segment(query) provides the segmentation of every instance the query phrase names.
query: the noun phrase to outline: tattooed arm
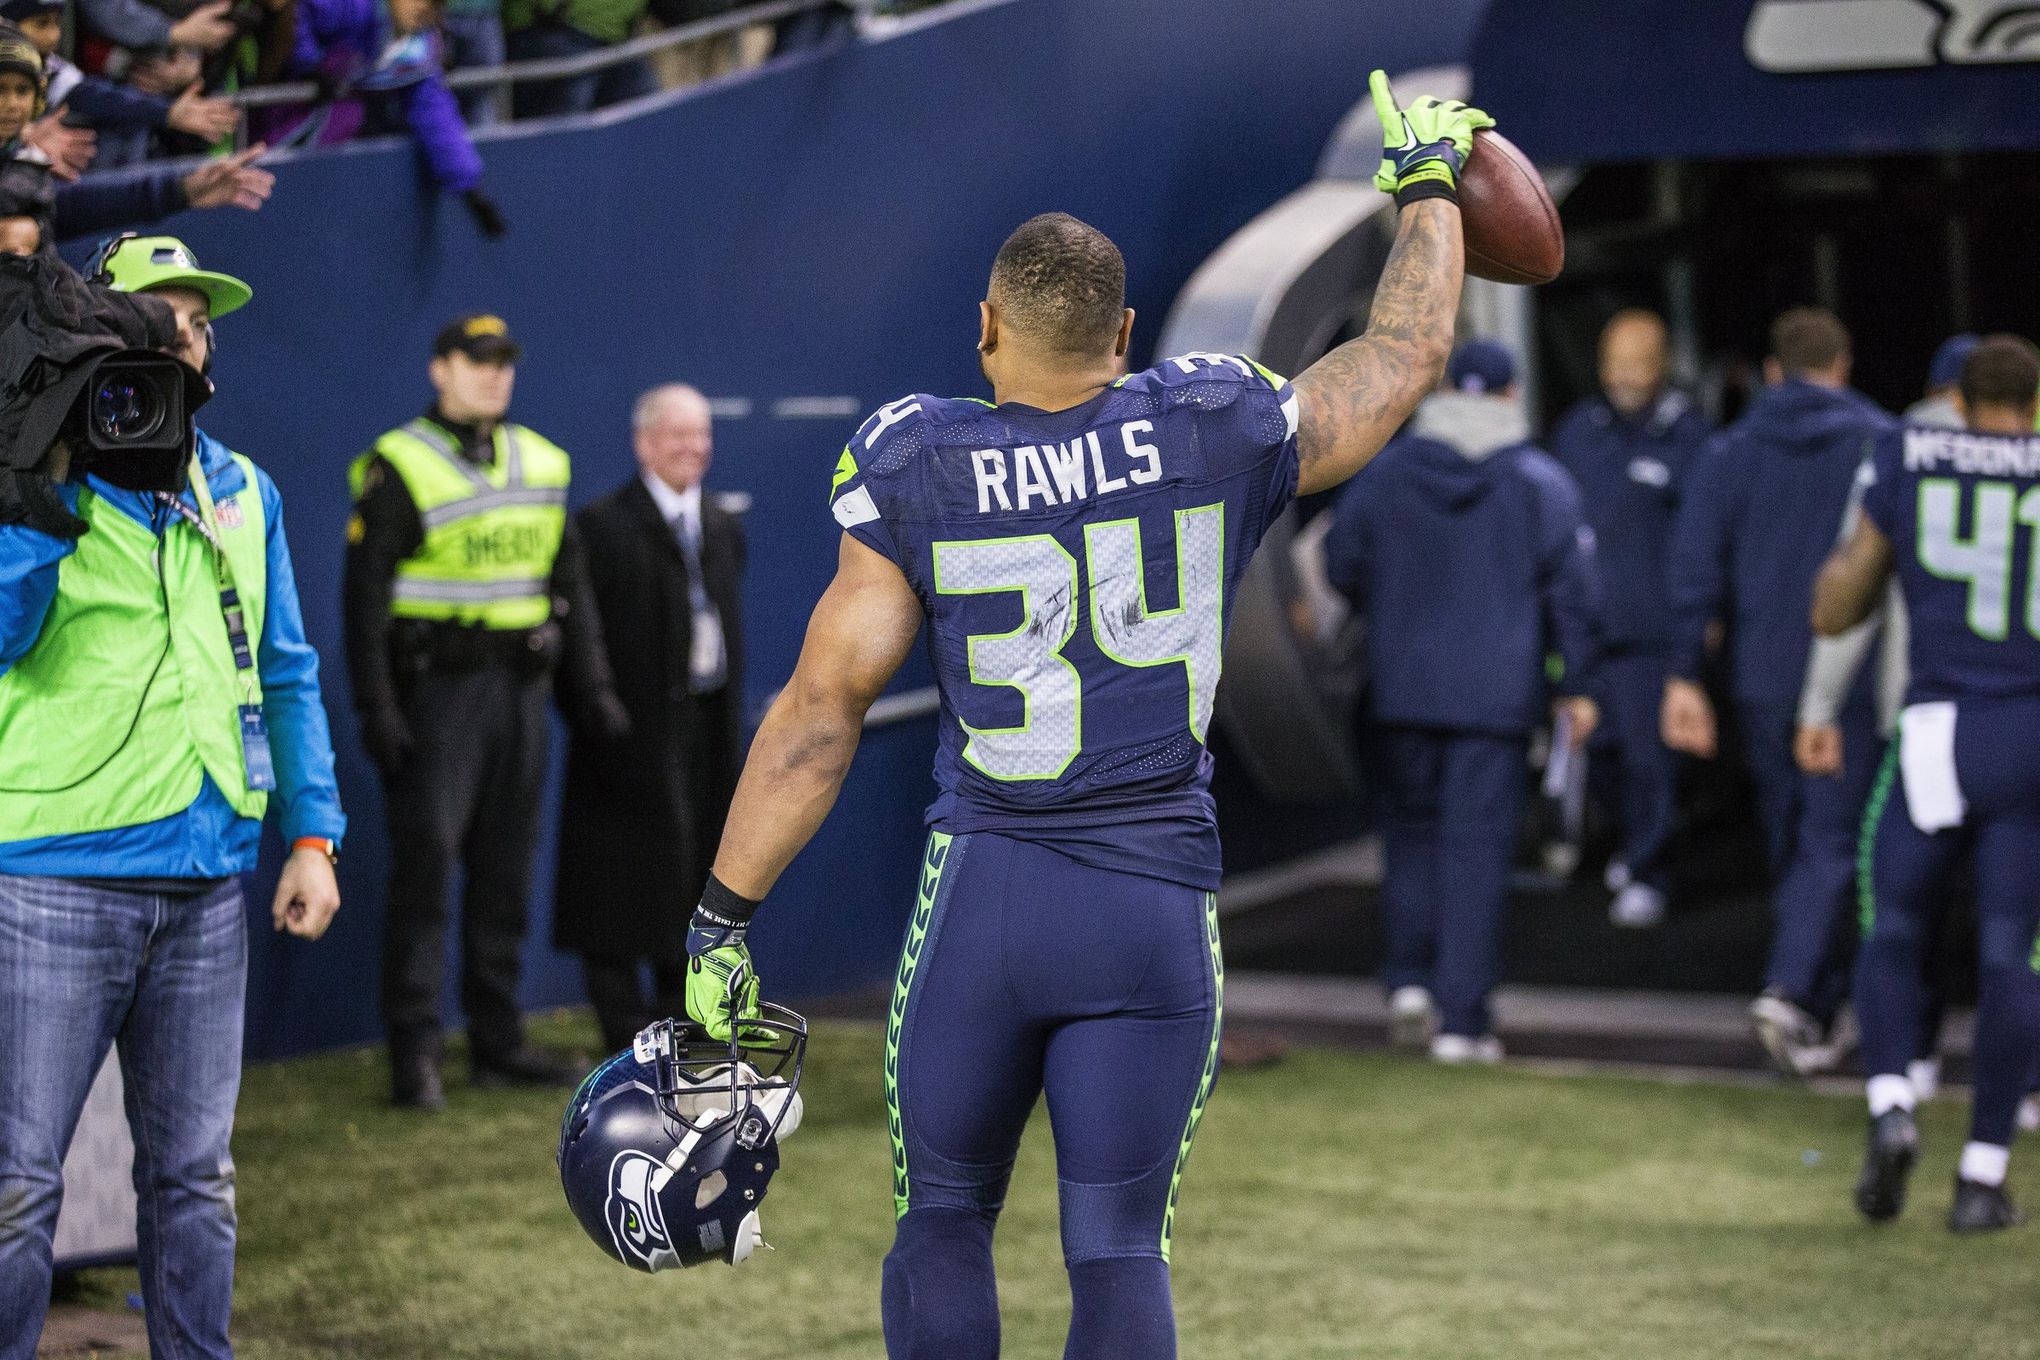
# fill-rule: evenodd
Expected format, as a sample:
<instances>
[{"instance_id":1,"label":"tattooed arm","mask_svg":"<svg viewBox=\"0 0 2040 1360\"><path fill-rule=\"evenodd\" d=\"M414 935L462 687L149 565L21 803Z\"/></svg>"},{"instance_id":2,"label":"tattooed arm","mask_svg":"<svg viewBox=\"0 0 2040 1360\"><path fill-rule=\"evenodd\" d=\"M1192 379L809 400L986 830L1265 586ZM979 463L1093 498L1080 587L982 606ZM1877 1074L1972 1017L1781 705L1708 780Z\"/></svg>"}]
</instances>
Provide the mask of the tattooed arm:
<instances>
[{"instance_id":1,"label":"tattooed arm","mask_svg":"<svg viewBox=\"0 0 2040 1360\"><path fill-rule=\"evenodd\" d=\"M1334 487L1357 473L1402 425L1440 379L1450 352L1463 275L1463 239L1458 206L1447 198L1425 198L1401 211L1396 241L1379 280L1365 333L1321 358L1292 382L1299 401L1300 495Z\"/></svg>"}]
</instances>

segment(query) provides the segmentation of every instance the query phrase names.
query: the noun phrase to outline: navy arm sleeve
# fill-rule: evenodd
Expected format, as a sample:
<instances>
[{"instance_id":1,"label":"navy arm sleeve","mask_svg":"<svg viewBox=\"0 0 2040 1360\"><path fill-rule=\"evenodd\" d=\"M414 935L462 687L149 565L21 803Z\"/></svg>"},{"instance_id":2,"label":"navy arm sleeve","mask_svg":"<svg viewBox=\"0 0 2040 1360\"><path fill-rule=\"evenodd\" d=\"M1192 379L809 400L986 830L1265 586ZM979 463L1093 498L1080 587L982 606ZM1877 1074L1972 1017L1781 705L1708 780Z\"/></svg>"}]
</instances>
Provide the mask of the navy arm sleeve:
<instances>
[{"instance_id":1,"label":"navy arm sleeve","mask_svg":"<svg viewBox=\"0 0 2040 1360\"><path fill-rule=\"evenodd\" d=\"M133 176L96 176L57 186L53 218L54 231L59 242L160 220L188 206L182 183L183 171L164 167Z\"/></svg>"},{"instance_id":2,"label":"navy arm sleeve","mask_svg":"<svg viewBox=\"0 0 2040 1360\"><path fill-rule=\"evenodd\" d=\"M1573 480L1555 461L1538 456L1536 485L1540 503L1540 586L1547 644L1560 655L1565 670L1560 690L1568 695L1588 693L1598 657L1604 599L1592 531L1585 520L1582 502Z\"/></svg>"},{"instance_id":3,"label":"navy arm sleeve","mask_svg":"<svg viewBox=\"0 0 2040 1360\"><path fill-rule=\"evenodd\" d=\"M134 49L169 47L172 22L163 10L139 0L79 0L79 9L89 29L116 45Z\"/></svg>"},{"instance_id":4,"label":"navy arm sleeve","mask_svg":"<svg viewBox=\"0 0 2040 1360\"><path fill-rule=\"evenodd\" d=\"M64 98L73 116L87 126L100 129L133 128L137 127L160 128L166 124L170 103L157 96L95 76L85 75L78 80Z\"/></svg>"},{"instance_id":5,"label":"navy arm sleeve","mask_svg":"<svg viewBox=\"0 0 2040 1360\"><path fill-rule=\"evenodd\" d=\"M1731 481L1733 446L1723 439L1705 446L1697 457L1681 497L1668 558L1667 585L1673 616L1673 648L1668 671L1672 677L1698 681L1704 660L1706 635L1710 623L1723 614L1727 603L1727 560L1733 509Z\"/></svg>"}]
</instances>

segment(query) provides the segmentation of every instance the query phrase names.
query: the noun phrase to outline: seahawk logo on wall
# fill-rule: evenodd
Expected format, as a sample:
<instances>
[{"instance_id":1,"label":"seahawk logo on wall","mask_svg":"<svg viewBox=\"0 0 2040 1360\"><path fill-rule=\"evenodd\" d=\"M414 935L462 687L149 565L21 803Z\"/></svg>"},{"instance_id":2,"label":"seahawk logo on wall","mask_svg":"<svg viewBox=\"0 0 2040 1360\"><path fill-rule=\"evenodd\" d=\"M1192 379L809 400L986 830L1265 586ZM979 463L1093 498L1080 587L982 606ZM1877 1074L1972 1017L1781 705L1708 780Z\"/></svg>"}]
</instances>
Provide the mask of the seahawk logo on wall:
<instances>
[{"instance_id":1,"label":"seahawk logo on wall","mask_svg":"<svg viewBox=\"0 0 2040 1360\"><path fill-rule=\"evenodd\" d=\"M2040 62L2040 7L2018 0L1758 0L1744 32L1747 59L1757 68L1774 74L1907 68L1949 64L1967 65Z\"/></svg>"},{"instance_id":2,"label":"seahawk logo on wall","mask_svg":"<svg viewBox=\"0 0 2040 1360\"><path fill-rule=\"evenodd\" d=\"M662 1168L658 1161L640 1152L627 1151L618 1154L611 1165L605 1216L616 1247L626 1262L640 1263L639 1268L650 1271L679 1267L682 1263L667 1234L660 1205L652 1187L652 1179Z\"/></svg>"}]
</instances>

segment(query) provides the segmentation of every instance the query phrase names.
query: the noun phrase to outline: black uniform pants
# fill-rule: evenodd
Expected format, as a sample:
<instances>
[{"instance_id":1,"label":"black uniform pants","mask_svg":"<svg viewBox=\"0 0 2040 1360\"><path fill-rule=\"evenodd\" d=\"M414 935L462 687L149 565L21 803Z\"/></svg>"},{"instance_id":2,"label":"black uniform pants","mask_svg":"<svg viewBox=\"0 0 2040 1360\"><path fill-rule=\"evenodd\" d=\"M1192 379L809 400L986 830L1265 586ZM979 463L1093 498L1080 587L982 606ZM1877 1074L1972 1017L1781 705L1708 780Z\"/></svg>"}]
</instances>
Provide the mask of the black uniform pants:
<instances>
[{"instance_id":1,"label":"black uniform pants","mask_svg":"<svg viewBox=\"0 0 2040 1360\"><path fill-rule=\"evenodd\" d=\"M461 1003L468 1019L472 1053L481 1062L507 1057L523 1045L517 993L548 740L547 683L545 677L499 665L463 672L428 672L418 678L403 701L413 746L403 766L385 779L393 860L385 919L382 1006L393 1054L438 1052L450 881L457 861L465 870L461 922Z\"/></svg>"}]
</instances>

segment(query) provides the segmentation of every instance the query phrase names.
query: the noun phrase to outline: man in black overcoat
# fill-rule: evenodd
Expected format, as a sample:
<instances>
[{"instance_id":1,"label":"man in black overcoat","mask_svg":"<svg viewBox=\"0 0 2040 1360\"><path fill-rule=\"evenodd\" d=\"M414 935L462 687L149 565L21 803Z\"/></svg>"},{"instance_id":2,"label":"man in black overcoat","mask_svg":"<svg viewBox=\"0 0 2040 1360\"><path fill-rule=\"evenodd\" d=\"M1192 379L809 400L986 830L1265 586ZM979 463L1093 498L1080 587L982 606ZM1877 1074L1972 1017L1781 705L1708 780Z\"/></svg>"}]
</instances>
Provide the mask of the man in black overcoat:
<instances>
[{"instance_id":1,"label":"man in black overcoat","mask_svg":"<svg viewBox=\"0 0 2040 1360\"><path fill-rule=\"evenodd\" d=\"M684 1015L685 935L715 852L739 768L742 651L740 589L745 550L741 520L701 486L713 453L709 403L693 388L678 384L658 387L641 396L632 419L639 475L576 515L618 694L630 716L630 734L617 740L579 729L572 734L561 814L554 919L554 944L582 956L587 988L610 1052L627 1046L638 1029L658 1017ZM566 695L565 712L581 711Z\"/></svg>"}]
</instances>

